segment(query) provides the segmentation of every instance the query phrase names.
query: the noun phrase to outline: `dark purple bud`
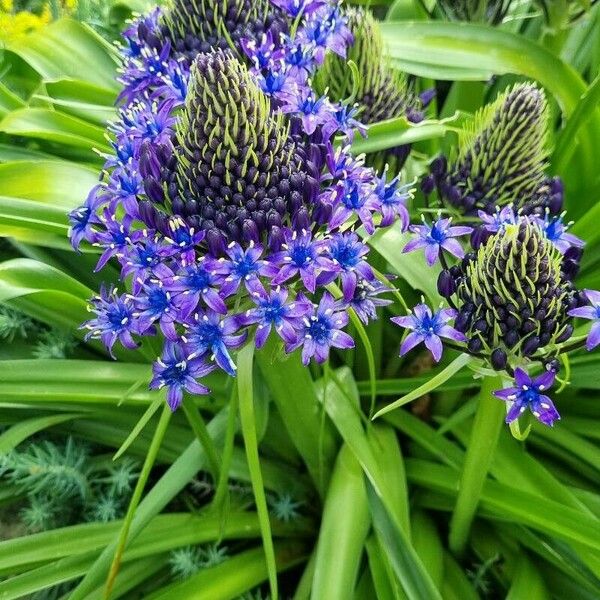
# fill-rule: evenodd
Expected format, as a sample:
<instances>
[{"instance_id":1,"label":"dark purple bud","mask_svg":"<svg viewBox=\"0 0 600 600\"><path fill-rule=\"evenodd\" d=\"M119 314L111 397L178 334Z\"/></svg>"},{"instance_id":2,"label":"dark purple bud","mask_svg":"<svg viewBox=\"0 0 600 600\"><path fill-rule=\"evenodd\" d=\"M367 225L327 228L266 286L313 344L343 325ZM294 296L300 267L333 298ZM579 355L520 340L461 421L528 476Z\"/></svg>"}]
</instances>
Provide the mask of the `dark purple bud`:
<instances>
[{"instance_id":1,"label":"dark purple bud","mask_svg":"<svg viewBox=\"0 0 600 600\"><path fill-rule=\"evenodd\" d=\"M469 340L469 341L467 345L469 352L473 353L477 353L481 351L483 347L483 343L481 339L478 337L474 337Z\"/></svg>"},{"instance_id":2,"label":"dark purple bud","mask_svg":"<svg viewBox=\"0 0 600 600\"><path fill-rule=\"evenodd\" d=\"M461 205L463 199L459 189L455 186L449 186L446 193L449 202L455 206Z\"/></svg>"},{"instance_id":3,"label":"dark purple bud","mask_svg":"<svg viewBox=\"0 0 600 600\"><path fill-rule=\"evenodd\" d=\"M552 194L558 194L562 196L564 195L564 186L563 182L561 178L557 176L557 177L552 178L550 185Z\"/></svg>"},{"instance_id":4,"label":"dark purple bud","mask_svg":"<svg viewBox=\"0 0 600 600\"><path fill-rule=\"evenodd\" d=\"M292 224L295 230L300 231L306 230L307 232L310 228L310 218L306 207L302 207L294 215Z\"/></svg>"},{"instance_id":5,"label":"dark purple bud","mask_svg":"<svg viewBox=\"0 0 600 600\"><path fill-rule=\"evenodd\" d=\"M451 297L456 291L456 284L454 278L448 270L442 270L439 275L437 285L438 291L442 297L447 298Z\"/></svg>"},{"instance_id":6,"label":"dark purple bud","mask_svg":"<svg viewBox=\"0 0 600 600\"><path fill-rule=\"evenodd\" d=\"M564 199L563 195L559 194L553 194L550 198L547 203L548 209L552 215L556 215L560 214L563 208Z\"/></svg>"},{"instance_id":7,"label":"dark purple bud","mask_svg":"<svg viewBox=\"0 0 600 600\"><path fill-rule=\"evenodd\" d=\"M258 228L255 222L251 219L247 219L243 221L242 228L242 236L245 242L251 242L259 243L259 233Z\"/></svg>"},{"instance_id":8,"label":"dark purple bud","mask_svg":"<svg viewBox=\"0 0 600 600\"><path fill-rule=\"evenodd\" d=\"M467 311L461 311L456 318L454 326L457 331L464 333L468 329L470 322L472 318L472 313Z\"/></svg>"},{"instance_id":9,"label":"dark purple bud","mask_svg":"<svg viewBox=\"0 0 600 600\"><path fill-rule=\"evenodd\" d=\"M570 260L575 262L579 262L583 255L583 248L578 247L574 246L570 246L572 247L568 248L564 255L564 260Z\"/></svg>"},{"instance_id":10,"label":"dark purple bud","mask_svg":"<svg viewBox=\"0 0 600 600\"><path fill-rule=\"evenodd\" d=\"M574 330L573 326L569 324L565 328L561 334L556 338L556 343L563 343L567 341L572 335Z\"/></svg>"},{"instance_id":11,"label":"dark purple bud","mask_svg":"<svg viewBox=\"0 0 600 600\"><path fill-rule=\"evenodd\" d=\"M426 108L431 102L436 95L436 89L432 87L422 92L419 97L424 108Z\"/></svg>"},{"instance_id":12,"label":"dark purple bud","mask_svg":"<svg viewBox=\"0 0 600 600\"><path fill-rule=\"evenodd\" d=\"M441 178L445 174L447 170L447 161L446 157L442 155L434 159L431 164L430 169L431 173L437 178Z\"/></svg>"},{"instance_id":13,"label":"dark purple bud","mask_svg":"<svg viewBox=\"0 0 600 600\"><path fill-rule=\"evenodd\" d=\"M162 187L156 179L150 178L144 181L144 187L146 194L151 201L155 203L160 204L164 203L164 192Z\"/></svg>"},{"instance_id":14,"label":"dark purple bud","mask_svg":"<svg viewBox=\"0 0 600 600\"><path fill-rule=\"evenodd\" d=\"M525 341L522 347L522 351L525 356L530 356L534 354L539 349L540 345L540 340L538 336L533 336Z\"/></svg>"},{"instance_id":15,"label":"dark purple bud","mask_svg":"<svg viewBox=\"0 0 600 600\"><path fill-rule=\"evenodd\" d=\"M545 363L545 368L547 371L551 371L557 374L559 373L561 368L561 364L558 358L554 358L547 360Z\"/></svg>"},{"instance_id":16,"label":"dark purple bud","mask_svg":"<svg viewBox=\"0 0 600 600\"><path fill-rule=\"evenodd\" d=\"M465 211L465 212L469 212L473 210L476 204L476 199L474 196L470 195L466 195L463 199L463 207Z\"/></svg>"},{"instance_id":17,"label":"dark purple bud","mask_svg":"<svg viewBox=\"0 0 600 600\"><path fill-rule=\"evenodd\" d=\"M278 227L273 227L268 233L268 243L269 249L273 252L277 252L281 250L282 245L285 241L285 238L282 229Z\"/></svg>"},{"instance_id":18,"label":"dark purple bud","mask_svg":"<svg viewBox=\"0 0 600 600\"><path fill-rule=\"evenodd\" d=\"M472 247L476 250L487 241L491 234L482 226L481 226L474 229L471 235L470 242Z\"/></svg>"},{"instance_id":19,"label":"dark purple bud","mask_svg":"<svg viewBox=\"0 0 600 600\"><path fill-rule=\"evenodd\" d=\"M491 363L494 369L498 371L504 370L507 365L507 356L506 352L499 348L497 348L492 352L491 357Z\"/></svg>"},{"instance_id":20,"label":"dark purple bud","mask_svg":"<svg viewBox=\"0 0 600 600\"><path fill-rule=\"evenodd\" d=\"M422 192L426 195L430 195L434 191L435 187L435 179L433 175L428 175L424 177L421 183L421 188Z\"/></svg>"},{"instance_id":21,"label":"dark purple bud","mask_svg":"<svg viewBox=\"0 0 600 600\"><path fill-rule=\"evenodd\" d=\"M504 342L507 347L510 348L514 347L517 343L519 339L518 331L514 330L507 330L504 335Z\"/></svg>"},{"instance_id":22,"label":"dark purple bud","mask_svg":"<svg viewBox=\"0 0 600 600\"><path fill-rule=\"evenodd\" d=\"M206 242L208 247L211 254L216 257L221 256L225 253L226 247L226 241L224 236L221 231L215 228L207 230L206 238Z\"/></svg>"}]
</instances>

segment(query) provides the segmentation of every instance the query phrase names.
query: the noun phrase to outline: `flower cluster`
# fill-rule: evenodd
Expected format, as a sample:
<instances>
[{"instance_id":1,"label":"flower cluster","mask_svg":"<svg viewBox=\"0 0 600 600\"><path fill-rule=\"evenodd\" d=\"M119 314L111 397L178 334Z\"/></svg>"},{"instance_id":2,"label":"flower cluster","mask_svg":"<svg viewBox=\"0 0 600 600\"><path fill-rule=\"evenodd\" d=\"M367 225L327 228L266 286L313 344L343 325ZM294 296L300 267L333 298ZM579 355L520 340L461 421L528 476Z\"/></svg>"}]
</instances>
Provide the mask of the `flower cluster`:
<instances>
[{"instance_id":1,"label":"flower cluster","mask_svg":"<svg viewBox=\"0 0 600 600\"><path fill-rule=\"evenodd\" d=\"M423 247L427 262L431 265L439 259L442 265L438 280L438 291L450 307L434 313L425 305L418 305L410 316L393 319L398 325L412 330L401 347L401 355L423 341L438 362L442 352L441 336L449 339L452 347L482 359L494 369L516 376L516 387L497 393L499 397L511 402L506 422L511 422L522 414L527 406L543 424L551 425L559 416L550 399L539 393L550 388L560 368L559 355L584 347L585 338L573 339L575 317L593 320L593 324L587 340L588 351L600 344L600 292L577 290L574 283L582 254L583 242L568 231L562 217L524 215L507 205L491 216L481 211L478 230L465 226L450 226L450 219L438 218L434 223L410 227L414 235L405 248L406 253ZM524 369L538 362L546 373L534 380L528 380ZM468 249L456 239L472 232Z\"/></svg>"},{"instance_id":2,"label":"flower cluster","mask_svg":"<svg viewBox=\"0 0 600 600\"><path fill-rule=\"evenodd\" d=\"M515 386L496 394L510 403L506 422L514 421L528 408L544 424L551 425L559 416L550 399L542 393L551 387L560 368L560 355L587 346L588 351L600 344L600 292L578 290L574 282L583 253L584 242L571 233L562 213L563 190L559 180L549 178L545 173L546 102L542 91L532 84L520 84L504 93L475 117L471 130L462 137L458 154L452 162L442 157L433 162L430 175L425 177L422 186L427 195L436 188L441 205L438 217L410 227L413 236L404 248L404 253L422 249L427 264L442 263L437 288L448 307L435 312L423 304L417 306L412 314L394 319L395 323L411 331L401 345L401 355L423 341L437 362L442 356L442 337L449 346L475 356L495 370L515 377ZM594 321L588 337L573 338L576 317ZM531 380L524 369L535 368L536 362L545 373Z\"/></svg>"},{"instance_id":3,"label":"flower cluster","mask_svg":"<svg viewBox=\"0 0 600 600\"><path fill-rule=\"evenodd\" d=\"M345 331L350 307L364 323L375 317L375 308L389 302L379 296L386 290L368 263L368 248L354 231L363 226L369 232L397 221L406 228L409 189L364 165L364 159L350 156L349 143L358 124L349 110L312 91L311 77L330 51L344 56L352 38L337 2L321 0L273 0L273 6L239 0L175 0L164 13L157 10L135 22L125 34L124 60L120 79L123 84L118 120L111 126L113 153L107 157L102 179L81 207L71 213L71 241L76 249L84 240L101 249L98 271L110 260L119 261L123 291L106 287L92 302L93 319L85 324L89 337L101 339L111 352L115 342L134 349L143 335L160 335L164 340L164 352L154 365L153 389L166 387L169 405L175 410L185 393L208 393L199 380L216 367L234 377L237 368L231 354L251 335L259 348L272 333L280 337L288 352L301 348L303 362L327 360L331 348L350 348L355 343Z\"/></svg>"},{"instance_id":4,"label":"flower cluster","mask_svg":"<svg viewBox=\"0 0 600 600\"><path fill-rule=\"evenodd\" d=\"M360 120L367 124L403 117L414 124L424 120L424 109L433 97L433 93L429 91L419 96L413 91L406 75L394 67L385 56L383 39L379 24L370 11L353 7L346 10L349 28L354 38L354 43L348 51L347 61L334 54L329 55L315 76L315 86L322 91L328 90L329 96L339 101L347 101L354 96ZM384 153L379 153L369 156L370 164L376 165L386 161L396 172L402 168L410 152L410 145L402 145ZM348 66L348 61L352 61L356 66L356 80Z\"/></svg>"},{"instance_id":5,"label":"flower cluster","mask_svg":"<svg viewBox=\"0 0 600 600\"><path fill-rule=\"evenodd\" d=\"M447 207L467 215L475 215L480 209L494 216L497 208L511 204L524 213L543 216L547 209L553 216L561 213L563 202L563 187L559 178L551 178L546 175L548 105L543 91L531 82L517 85L500 95L496 101L478 111L471 126L460 135L457 151L452 157L440 156L432 162L430 175L423 180L422 189L428 196L436 189L439 200Z\"/></svg>"}]
</instances>

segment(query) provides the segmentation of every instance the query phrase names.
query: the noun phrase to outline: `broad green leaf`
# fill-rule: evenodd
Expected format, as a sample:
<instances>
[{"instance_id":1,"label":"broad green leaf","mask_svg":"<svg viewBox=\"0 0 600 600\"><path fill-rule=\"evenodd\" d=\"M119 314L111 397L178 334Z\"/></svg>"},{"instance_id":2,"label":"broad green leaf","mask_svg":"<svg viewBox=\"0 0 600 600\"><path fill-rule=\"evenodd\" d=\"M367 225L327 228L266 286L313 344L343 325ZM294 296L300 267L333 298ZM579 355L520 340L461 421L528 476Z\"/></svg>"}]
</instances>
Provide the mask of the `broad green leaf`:
<instances>
[{"instance_id":1,"label":"broad green leaf","mask_svg":"<svg viewBox=\"0 0 600 600\"><path fill-rule=\"evenodd\" d=\"M345 444L341 449L337 459L325 501L316 554L316 565L313 580L311 600L345 600L350 597L355 586L364 545L370 525L370 519L364 479L361 467L349 447Z\"/></svg>"},{"instance_id":2,"label":"broad green leaf","mask_svg":"<svg viewBox=\"0 0 600 600\"><path fill-rule=\"evenodd\" d=\"M13 111L23 107L25 104L21 98L15 94L6 86L0 81L0 118Z\"/></svg>"},{"instance_id":3,"label":"broad green leaf","mask_svg":"<svg viewBox=\"0 0 600 600\"><path fill-rule=\"evenodd\" d=\"M106 152L110 150L105 138L105 129L76 117L53 110L42 108L24 108L8 113L0 123L0 131L11 135L44 140L86 150L91 152L93 148Z\"/></svg>"},{"instance_id":4,"label":"broad green leaf","mask_svg":"<svg viewBox=\"0 0 600 600\"><path fill-rule=\"evenodd\" d=\"M23 421L14 425L5 431L0 436L0 455L6 454L28 438L37 433L53 426L79 417L82 414L60 414L34 418Z\"/></svg>"},{"instance_id":5,"label":"broad green leaf","mask_svg":"<svg viewBox=\"0 0 600 600\"><path fill-rule=\"evenodd\" d=\"M352 145L352 151L357 154L368 153L385 150L406 144L410 144L424 140L442 137L454 129L447 124L456 121L456 117L444 120L427 120L416 124L408 121L404 116L400 118L376 123L368 126L368 134L365 138L357 136Z\"/></svg>"},{"instance_id":6,"label":"broad green leaf","mask_svg":"<svg viewBox=\"0 0 600 600\"><path fill-rule=\"evenodd\" d=\"M545 600L550 597L549 589L547 589L542 576L525 554L521 554L517 560L517 566L506 600L520 600L525 597L529 600Z\"/></svg>"},{"instance_id":7,"label":"broad green leaf","mask_svg":"<svg viewBox=\"0 0 600 600\"><path fill-rule=\"evenodd\" d=\"M32 200L49 204L64 209L65 213L82 204L92 187L98 183L98 172L90 168L63 161L20 161L10 163L0 164L0 191L3 197L13 197Z\"/></svg>"},{"instance_id":8,"label":"broad green leaf","mask_svg":"<svg viewBox=\"0 0 600 600\"><path fill-rule=\"evenodd\" d=\"M70 19L61 19L42 29L8 44L7 49L19 56L38 72L44 80L49 81L70 78L86 81L110 89L117 89L117 83L115 79L117 63L114 57L115 51L112 47L88 26Z\"/></svg>"}]
</instances>

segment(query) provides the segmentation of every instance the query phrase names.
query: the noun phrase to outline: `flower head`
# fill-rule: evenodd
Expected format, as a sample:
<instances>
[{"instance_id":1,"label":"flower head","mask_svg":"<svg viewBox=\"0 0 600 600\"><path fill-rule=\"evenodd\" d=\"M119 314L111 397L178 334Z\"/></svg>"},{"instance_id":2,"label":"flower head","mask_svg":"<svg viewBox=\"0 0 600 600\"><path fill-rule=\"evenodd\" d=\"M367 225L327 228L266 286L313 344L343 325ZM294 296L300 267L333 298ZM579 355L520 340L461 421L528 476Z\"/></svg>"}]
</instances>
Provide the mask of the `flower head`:
<instances>
[{"instance_id":1,"label":"flower head","mask_svg":"<svg viewBox=\"0 0 600 600\"><path fill-rule=\"evenodd\" d=\"M431 225L427 224L423 215L423 225L414 225L409 227L410 231L417 235L405 245L403 253L411 252L420 248L424 248L426 260L429 266L432 266L437 260L441 252L445 250L457 258L463 258L465 254L462 247L455 238L470 234L473 228L466 226L451 226L451 219L448 218L435 220Z\"/></svg>"},{"instance_id":2,"label":"flower head","mask_svg":"<svg viewBox=\"0 0 600 600\"><path fill-rule=\"evenodd\" d=\"M186 356L181 346L168 341L165 345L162 357L157 360L153 367L153 378L150 384L151 389L167 388L167 401L170 408L174 411L178 408L182 401L184 391L194 394L204 395L209 393L209 389L197 381L211 372L216 367L197 358L193 359Z\"/></svg>"},{"instance_id":3,"label":"flower head","mask_svg":"<svg viewBox=\"0 0 600 600\"><path fill-rule=\"evenodd\" d=\"M404 355L420 343L424 343L437 363L440 359L443 351L441 337L463 343L466 339L464 335L448 324L452 320L456 317L456 311L452 309L442 309L434 313L426 304L419 304L413 308L413 314L405 316L391 318L392 322L411 331L402 344L400 350L400 356Z\"/></svg>"},{"instance_id":4,"label":"flower head","mask_svg":"<svg viewBox=\"0 0 600 600\"><path fill-rule=\"evenodd\" d=\"M312 356L320 363L326 362L332 347L344 349L354 348L354 342L350 336L341 330L347 325L349 318L343 307L337 304L329 293L325 292L314 314L309 317L305 317L299 333L299 340L290 346L292 350L302 345L302 360L305 365L309 363Z\"/></svg>"},{"instance_id":5,"label":"flower head","mask_svg":"<svg viewBox=\"0 0 600 600\"><path fill-rule=\"evenodd\" d=\"M589 304L569 310L569 316L592 320L593 322L587 340L586 348L590 351L600 345L600 292L592 290L586 290L582 293Z\"/></svg>"},{"instance_id":6,"label":"flower head","mask_svg":"<svg viewBox=\"0 0 600 600\"><path fill-rule=\"evenodd\" d=\"M533 380L522 368L516 368L515 373L515 386L494 392L495 396L510 403L510 407L506 417L506 423L512 423L528 409L543 425L552 426L555 421L561 418L551 399L543 393L551 388L555 379L555 372L547 371Z\"/></svg>"}]
</instances>

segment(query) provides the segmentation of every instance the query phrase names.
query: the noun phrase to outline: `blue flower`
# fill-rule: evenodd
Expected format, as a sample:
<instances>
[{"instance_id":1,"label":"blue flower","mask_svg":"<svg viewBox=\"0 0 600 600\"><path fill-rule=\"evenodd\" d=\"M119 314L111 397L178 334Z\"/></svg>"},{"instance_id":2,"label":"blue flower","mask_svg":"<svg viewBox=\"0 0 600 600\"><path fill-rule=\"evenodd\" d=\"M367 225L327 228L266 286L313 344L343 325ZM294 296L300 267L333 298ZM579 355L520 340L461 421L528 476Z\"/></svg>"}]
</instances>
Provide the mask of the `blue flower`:
<instances>
[{"instance_id":1,"label":"blue flower","mask_svg":"<svg viewBox=\"0 0 600 600\"><path fill-rule=\"evenodd\" d=\"M360 241L355 232L335 234L331 239L326 241L326 253L332 264L332 268L324 270L324 277L318 279L320 283L325 284L335 279L339 273L341 277L342 288L345 302L350 302L354 295L359 279L370 281L374 280L374 274L372 269L365 259L369 251L368 247Z\"/></svg>"},{"instance_id":2,"label":"blue flower","mask_svg":"<svg viewBox=\"0 0 600 600\"><path fill-rule=\"evenodd\" d=\"M313 134L319 125L323 125L331 120L333 115L331 104L325 96L317 97L313 91L309 88L302 87L297 89L297 93L288 96L287 100L282 107L283 113L291 113L300 117L304 131L309 135Z\"/></svg>"},{"instance_id":3,"label":"blue flower","mask_svg":"<svg viewBox=\"0 0 600 600\"><path fill-rule=\"evenodd\" d=\"M339 105L332 113L332 117L323 125L323 135L324 139L329 139L339 132L344 134L349 142L353 141L357 131L365 138L367 135L367 127L356 118L359 109L357 105L353 106L343 105Z\"/></svg>"},{"instance_id":4,"label":"blue flower","mask_svg":"<svg viewBox=\"0 0 600 600\"><path fill-rule=\"evenodd\" d=\"M160 281L144 284L143 289L143 293L131 297L135 302L136 312L135 310L134 315L138 321L139 330L141 334L145 333L152 327L155 322L158 322L162 332L169 340L174 341L178 338L175 324L178 320L181 306L184 298L182 295L171 293Z\"/></svg>"},{"instance_id":5,"label":"blue flower","mask_svg":"<svg viewBox=\"0 0 600 600\"><path fill-rule=\"evenodd\" d=\"M129 349L137 349L137 344L132 337L132 333L139 334L138 324L134 316L134 304L132 298L127 295L118 296L115 288L102 287L99 295L91 300L90 311L96 314L96 318L87 321L82 327L89 330L84 339L100 339L114 359L112 348L117 340L124 346Z\"/></svg>"},{"instance_id":6,"label":"blue flower","mask_svg":"<svg viewBox=\"0 0 600 600\"><path fill-rule=\"evenodd\" d=\"M515 386L494 392L494 396L511 403L506 418L506 423L511 423L520 417L528 408L537 419L545 425L552 426L555 421L561 418L551 399L543 393L551 388L555 379L555 373L549 370L533 380L522 368L516 368L515 373Z\"/></svg>"},{"instance_id":7,"label":"blue flower","mask_svg":"<svg viewBox=\"0 0 600 600\"><path fill-rule=\"evenodd\" d=\"M478 215L484 225L485 230L491 233L496 233L502 229L507 225L515 225L519 220L519 216L515 213L512 205L508 205L500 209L498 206L493 214L489 214L483 211L479 210Z\"/></svg>"},{"instance_id":8,"label":"blue flower","mask_svg":"<svg viewBox=\"0 0 600 600\"><path fill-rule=\"evenodd\" d=\"M179 217L172 217L168 223L169 232L165 239L168 248L179 256L183 266L193 264L196 258L196 248L204 239L206 235L204 231L197 231L188 225L184 220Z\"/></svg>"},{"instance_id":9,"label":"blue flower","mask_svg":"<svg viewBox=\"0 0 600 600\"><path fill-rule=\"evenodd\" d=\"M93 244L100 247L104 248L103 252L95 268L95 272L101 270L111 258L126 252L128 248L139 240L143 235L141 231L130 231L131 219L125 217L121 222L116 219L115 215L106 210L101 219L104 229L95 233Z\"/></svg>"},{"instance_id":10,"label":"blue flower","mask_svg":"<svg viewBox=\"0 0 600 600\"><path fill-rule=\"evenodd\" d=\"M381 227L385 227L390 226L397 218L400 222L403 230L407 227L410 221L406 203L411 197L411 185L409 184L403 186L399 184L400 175L387 182L387 166L381 177L376 180L376 185L374 190L374 194L380 205L379 209L382 215Z\"/></svg>"},{"instance_id":11,"label":"blue flower","mask_svg":"<svg viewBox=\"0 0 600 600\"><path fill-rule=\"evenodd\" d=\"M354 342L351 336L341 330L348 324L349 318L343 307L337 304L329 293L325 292L317 308L316 313L304 319L303 326L299 333L299 340L287 348L289 352L302 346L302 361L306 366L313 356L318 363L323 363L328 359L331 347L349 349L354 347Z\"/></svg>"},{"instance_id":12,"label":"blue flower","mask_svg":"<svg viewBox=\"0 0 600 600\"><path fill-rule=\"evenodd\" d=\"M463 249L455 238L472 233L472 228L465 226L451 226L451 219L439 219L430 225L425 222L425 218L423 215L423 225L419 226L415 225L409 227L410 231L416 234L415 238L408 242L402 251L405 253L413 251L420 248L425 248L425 255L428 265L431 266L436 262L442 250L446 250L458 258L463 258L465 254Z\"/></svg>"},{"instance_id":13,"label":"blue flower","mask_svg":"<svg viewBox=\"0 0 600 600\"><path fill-rule=\"evenodd\" d=\"M270 0L274 5L280 8L288 14L295 20L300 15L307 15L313 12L322 5L326 3L326 0Z\"/></svg>"},{"instance_id":14,"label":"blue flower","mask_svg":"<svg viewBox=\"0 0 600 600\"><path fill-rule=\"evenodd\" d=\"M78 250L81 244L84 239L90 241L94 240L94 225L100 225L101 222L97 215L97 211L104 201L103 197L98 193L102 190L99 186L95 186L90 192L85 200L84 204L70 212L68 216L70 223L69 235L73 249Z\"/></svg>"},{"instance_id":15,"label":"blue flower","mask_svg":"<svg viewBox=\"0 0 600 600\"><path fill-rule=\"evenodd\" d=\"M588 319L593 321L587 340L586 346L588 351L592 350L600 344L600 292L592 290L585 290L584 294L589 303L589 305L571 309L568 314L573 317Z\"/></svg>"},{"instance_id":16,"label":"blue flower","mask_svg":"<svg viewBox=\"0 0 600 600\"><path fill-rule=\"evenodd\" d=\"M302 319L312 312L313 306L311 302L301 296L292 302L288 302L288 290L277 288L267 293L264 287L255 279L251 285L251 299L257 307L249 309L243 314L237 317L238 322L243 326L256 324L255 344L257 348L261 348L265 343L273 327L288 346L294 344L298 337L297 331L302 325Z\"/></svg>"},{"instance_id":17,"label":"blue flower","mask_svg":"<svg viewBox=\"0 0 600 600\"><path fill-rule=\"evenodd\" d=\"M198 359L191 359L186 356L181 346L168 341L164 346L163 354L153 366L153 378L150 384L150 389L160 389L166 386L168 388L167 395L167 401L170 408L174 411L178 408L182 401L184 391L194 394L204 395L209 393L209 389L196 380L205 376L214 370L215 366Z\"/></svg>"},{"instance_id":18,"label":"blue flower","mask_svg":"<svg viewBox=\"0 0 600 600\"><path fill-rule=\"evenodd\" d=\"M336 192L326 196L333 205L333 213L329 223L332 229L338 228L353 217L358 217L368 234L374 234L373 213L379 208L376 195L374 195L372 186L368 183L355 179L346 179L337 188Z\"/></svg>"},{"instance_id":19,"label":"blue flower","mask_svg":"<svg viewBox=\"0 0 600 600\"><path fill-rule=\"evenodd\" d=\"M260 71L266 69L270 69L274 67L275 62L281 61L284 55L284 50L274 43L272 32L270 30L265 34L263 34L259 44L256 40L246 38L241 40L242 50L251 61L256 69Z\"/></svg>"},{"instance_id":20,"label":"blue flower","mask_svg":"<svg viewBox=\"0 0 600 600\"><path fill-rule=\"evenodd\" d=\"M391 304L392 300L378 297L382 294L391 292L389 288L376 280L371 281L361 280L356 287L352 298L348 305L353 309L360 320L366 325L371 321L377 319L376 307L385 306Z\"/></svg>"},{"instance_id":21,"label":"blue flower","mask_svg":"<svg viewBox=\"0 0 600 600\"><path fill-rule=\"evenodd\" d=\"M571 247L581 248L585 245L583 241L575 235L567 232L572 223L564 223L564 219L565 213L553 217L549 215L549 211L547 209L544 219L538 217L537 221L542 229L546 238L550 240L559 251L564 255Z\"/></svg>"},{"instance_id":22,"label":"blue flower","mask_svg":"<svg viewBox=\"0 0 600 600\"><path fill-rule=\"evenodd\" d=\"M459 342L466 342L466 336L447 324L457 315L455 309L443 309L434 313L426 304L419 304L413 308L413 314L392 318L391 321L398 325L411 331L402 344L400 350L400 356L403 356L423 341L437 363L440 360L443 352L442 337Z\"/></svg>"},{"instance_id":23,"label":"blue flower","mask_svg":"<svg viewBox=\"0 0 600 600\"><path fill-rule=\"evenodd\" d=\"M225 251L229 260L222 258L218 261L221 265L225 277L221 290L223 297L227 297L237 292L243 281L246 288L257 280L259 276L268 276L269 270L267 263L261 259L263 252L263 246L252 243L245 250L236 242L232 242Z\"/></svg>"},{"instance_id":24,"label":"blue flower","mask_svg":"<svg viewBox=\"0 0 600 600\"><path fill-rule=\"evenodd\" d=\"M324 247L323 242L316 241L308 231L299 232L287 230L284 233L285 242L282 251L274 254L269 258L266 273L272 280L272 284L276 286L284 283L294 276L299 274L308 291L314 293L319 269L330 266L330 261L323 255Z\"/></svg>"},{"instance_id":25,"label":"blue flower","mask_svg":"<svg viewBox=\"0 0 600 600\"><path fill-rule=\"evenodd\" d=\"M229 353L228 348L239 348L247 338L246 333L235 335L239 328L237 320L233 317L222 318L218 313L209 310L204 313L198 313L194 316L194 320L187 326L188 330L183 339L190 352L190 358L209 356L216 362L218 366L230 375L234 377L237 368Z\"/></svg>"}]
</instances>

